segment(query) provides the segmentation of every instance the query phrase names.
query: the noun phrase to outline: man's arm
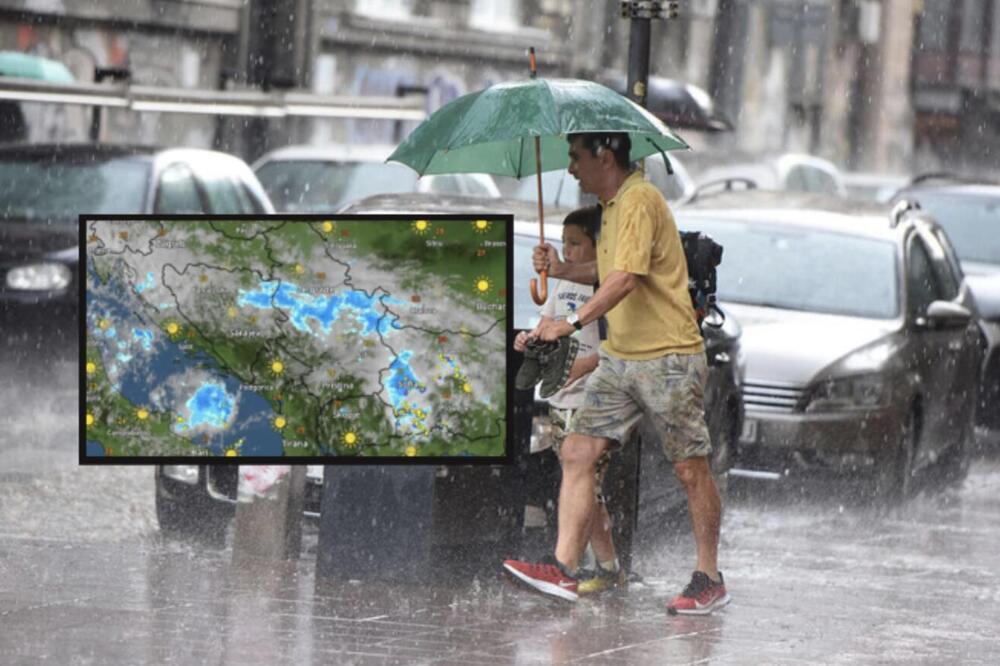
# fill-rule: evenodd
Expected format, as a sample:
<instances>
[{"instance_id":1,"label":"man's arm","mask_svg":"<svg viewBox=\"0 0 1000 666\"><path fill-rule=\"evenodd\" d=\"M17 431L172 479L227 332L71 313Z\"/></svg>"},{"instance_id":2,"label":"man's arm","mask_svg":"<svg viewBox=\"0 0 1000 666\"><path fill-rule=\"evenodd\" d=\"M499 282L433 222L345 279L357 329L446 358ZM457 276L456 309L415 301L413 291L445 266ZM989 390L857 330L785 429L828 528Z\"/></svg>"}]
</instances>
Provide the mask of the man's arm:
<instances>
[{"instance_id":1,"label":"man's arm","mask_svg":"<svg viewBox=\"0 0 1000 666\"><path fill-rule=\"evenodd\" d=\"M546 242L533 248L533 266L536 272L548 269L548 277L565 280L581 284L594 285L598 282L597 260L589 262L571 263L561 261L555 248Z\"/></svg>"},{"instance_id":2,"label":"man's arm","mask_svg":"<svg viewBox=\"0 0 1000 666\"><path fill-rule=\"evenodd\" d=\"M577 312L581 326L585 325L602 317L630 293L637 286L639 277L631 273L616 270L611 272L593 295ZM542 323L534 332L542 341L552 341L573 333L576 329L564 320Z\"/></svg>"}]
</instances>

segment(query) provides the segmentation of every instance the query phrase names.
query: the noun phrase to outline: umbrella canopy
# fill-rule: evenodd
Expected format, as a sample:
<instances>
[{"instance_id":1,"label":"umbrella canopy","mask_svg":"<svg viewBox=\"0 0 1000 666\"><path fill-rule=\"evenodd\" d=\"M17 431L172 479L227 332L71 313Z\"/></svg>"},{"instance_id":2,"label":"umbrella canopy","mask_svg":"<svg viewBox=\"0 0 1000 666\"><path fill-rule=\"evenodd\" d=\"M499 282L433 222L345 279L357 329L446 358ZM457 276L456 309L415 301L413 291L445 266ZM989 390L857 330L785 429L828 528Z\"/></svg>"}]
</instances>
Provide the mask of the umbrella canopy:
<instances>
[{"instance_id":1,"label":"umbrella canopy","mask_svg":"<svg viewBox=\"0 0 1000 666\"><path fill-rule=\"evenodd\" d=\"M523 81L504 83L462 97L442 107L416 128L388 159L406 164L422 175L468 172L482 172L519 178L536 173L534 137L540 137L541 171L565 169L569 162L566 135L579 132L626 132L633 142L630 157L634 161L658 152L688 148L687 144L652 114L621 95L599 84L584 80L535 78Z\"/></svg>"},{"instance_id":2,"label":"umbrella canopy","mask_svg":"<svg viewBox=\"0 0 1000 666\"><path fill-rule=\"evenodd\" d=\"M52 83L66 84L75 82L75 78L66 66L59 62L49 59L19 52L3 51L0 55L0 76L35 79Z\"/></svg>"}]
</instances>

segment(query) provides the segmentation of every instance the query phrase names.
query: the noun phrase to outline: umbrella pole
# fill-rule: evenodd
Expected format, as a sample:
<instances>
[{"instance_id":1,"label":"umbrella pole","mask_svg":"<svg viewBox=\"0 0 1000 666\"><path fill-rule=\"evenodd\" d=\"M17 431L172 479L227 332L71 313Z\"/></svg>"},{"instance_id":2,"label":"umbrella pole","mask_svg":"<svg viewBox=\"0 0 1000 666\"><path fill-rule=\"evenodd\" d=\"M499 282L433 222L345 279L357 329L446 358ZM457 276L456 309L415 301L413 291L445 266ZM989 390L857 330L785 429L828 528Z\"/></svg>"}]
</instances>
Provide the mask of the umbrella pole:
<instances>
[{"instance_id":1,"label":"umbrella pole","mask_svg":"<svg viewBox=\"0 0 1000 666\"><path fill-rule=\"evenodd\" d=\"M540 136L534 136L534 143L536 162L536 174L538 205L539 229L539 243L544 245L544 220L541 169L540 144ZM539 272L540 279L531 279L529 285L532 298L537 305L543 305L547 299L547 270L543 270ZM537 72L534 47L530 47L529 51L530 65L530 78L536 78Z\"/></svg>"},{"instance_id":2,"label":"umbrella pole","mask_svg":"<svg viewBox=\"0 0 1000 666\"><path fill-rule=\"evenodd\" d=\"M544 229L544 219L542 189L541 170L540 147L540 137L534 137L536 162L536 175L538 202L539 232L539 244L545 244ZM533 301L538 305L544 304L547 299L547 270L543 270L539 272L539 280L531 279L529 285Z\"/></svg>"}]
</instances>

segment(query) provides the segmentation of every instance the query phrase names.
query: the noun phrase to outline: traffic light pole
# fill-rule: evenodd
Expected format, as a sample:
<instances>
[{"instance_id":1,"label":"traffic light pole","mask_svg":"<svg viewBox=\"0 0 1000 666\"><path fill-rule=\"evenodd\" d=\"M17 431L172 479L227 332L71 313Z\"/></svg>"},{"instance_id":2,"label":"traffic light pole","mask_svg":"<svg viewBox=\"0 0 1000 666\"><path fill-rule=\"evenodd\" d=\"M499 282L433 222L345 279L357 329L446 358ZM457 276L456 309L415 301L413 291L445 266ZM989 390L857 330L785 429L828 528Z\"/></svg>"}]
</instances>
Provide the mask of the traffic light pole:
<instances>
[{"instance_id":1,"label":"traffic light pole","mask_svg":"<svg viewBox=\"0 0 1000 666\"><path fill-rule=\"evenodd\" d=\"M607 482L608 508L612 517L614 542L620 563L626 570L630 569L634 549L633 543L638 521L642 439L635 433L628 445L622 448L619 464L609 470ZM630 21L628 70L627 75L627 96L641 106L645 107L648 87L651 37L651 21L655 19L676 18L678 2L622 1L620 5L622 18Z\"/></svg>"}]
</instances>

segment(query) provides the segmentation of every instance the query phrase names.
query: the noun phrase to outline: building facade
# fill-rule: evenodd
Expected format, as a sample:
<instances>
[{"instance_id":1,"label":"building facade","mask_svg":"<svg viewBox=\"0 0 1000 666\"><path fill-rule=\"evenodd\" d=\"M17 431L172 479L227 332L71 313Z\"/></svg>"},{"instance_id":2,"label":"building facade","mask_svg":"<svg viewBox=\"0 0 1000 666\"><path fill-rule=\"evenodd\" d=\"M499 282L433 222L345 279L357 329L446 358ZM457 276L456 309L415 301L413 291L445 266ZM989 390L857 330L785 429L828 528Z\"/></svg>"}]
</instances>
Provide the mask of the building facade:
<instances>
[{"instance_id":1,"label":"building facade","mask_svg":"<svg viewBox=\"0 0 1000 666\"><path fill-rule=\"evenodd\" d=\"M1000 138L1000 0L681 0L679 18L652 24L650 74L684 80L710 91L736 131L719 135L684 134L697 151L758 154L793 151L817 153L848 169L906 173L945 169L997 173ZM459 96L499 81L528 76L528 47L537 49L540 75L598 78L605 72L627 70L629 22L619 16L619 2L579 0L101 0L59 4L44 0L0 0L0 50L26 51L63 61L81 81L93 81L94 67L129 67L135 84L212 89L264 88L305 89L321 94L396 96L421 93L428 112ZM390 121L299 118L263 121L190 115L104 111L103 140L218 147L251 159L268 148L291 143L393 143L405 136L413 124ZM89 108L33 104L28 110L31 140L86 140L90 122Z\"/></svg>"}]
</instances>

